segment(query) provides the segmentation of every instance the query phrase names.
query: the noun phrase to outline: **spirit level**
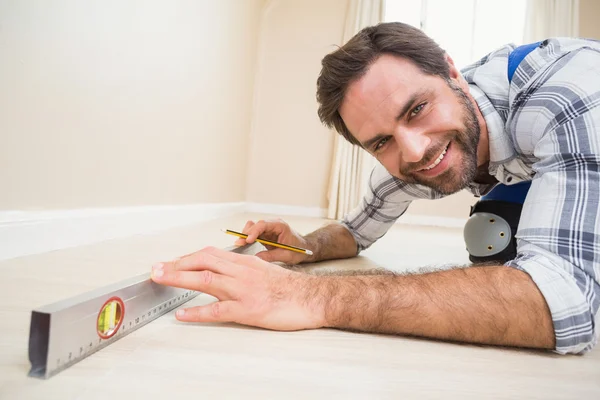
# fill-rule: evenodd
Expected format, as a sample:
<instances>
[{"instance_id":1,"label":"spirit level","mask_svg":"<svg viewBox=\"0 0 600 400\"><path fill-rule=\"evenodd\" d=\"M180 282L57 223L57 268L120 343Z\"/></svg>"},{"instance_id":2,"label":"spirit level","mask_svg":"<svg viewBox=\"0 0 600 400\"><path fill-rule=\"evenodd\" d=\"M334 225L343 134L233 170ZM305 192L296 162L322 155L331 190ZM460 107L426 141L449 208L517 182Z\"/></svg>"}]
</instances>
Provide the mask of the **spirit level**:
<instances>
[{"instance_id":1,"label":"spirit level","mask_svg":"<svg viewBox=\"0 0 600 400\"><path fill-rule=\"evenodd\" d=\"M31 317L29 344L29 358L31 365L29 376L46 379L67 368L197 296L199 292L165 286L154 283L146 273L138 276L33 310ZM242 247L230 247L225 250L243 254L255 254L264 248L257 243Z\"/></svg>"}]
</instances>

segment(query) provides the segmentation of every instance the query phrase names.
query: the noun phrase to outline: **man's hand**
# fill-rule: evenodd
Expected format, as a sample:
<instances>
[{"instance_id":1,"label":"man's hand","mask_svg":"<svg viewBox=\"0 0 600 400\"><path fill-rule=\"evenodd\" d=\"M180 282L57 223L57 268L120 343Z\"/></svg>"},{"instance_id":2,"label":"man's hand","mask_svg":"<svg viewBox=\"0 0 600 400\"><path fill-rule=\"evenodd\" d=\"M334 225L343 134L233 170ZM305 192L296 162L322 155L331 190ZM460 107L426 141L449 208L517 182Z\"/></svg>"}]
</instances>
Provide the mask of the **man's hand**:
<instances>
[{"instance_id":1,"label":"man's hand","mask_svg":"<svg viewBox=\"0 0 600 400\"><path fill-rule=\"evenodd\" d=\"M288 224L279 218L278 220L261 220L256 223L252 221L247 221L242 233L249 235L246 239L239 238L234 244L238 246L254 243L257 238L263 239L310 250L315 251L302 236L290 228ZM267 250L256 254L257 257L269 262L281 262L291 265L309 261L311 260L309 255L296 252L271 246L266 246Z\"/></svg>"},{"instance_id":2,"label":"man's hand","mask_svg":"<svg viewBox=\"0 0 600 400\"><path fill-rule=\"evenodd\" d=\"M239 254L210 247L175 260L155 265L152 270L152 280L160 284L200 291L216 297L219 301L208 305L179 310L176 314L177 319L188 322L232 322L283 331L318 328L323 326L323 312L317 295L312 295L311 286L316 277L290 271L252 256Z\"/></svg>"},{"instance_id":3,"label":"man's hand","mask_svg":"<svg viewBox=\"0 0 600 400\"><path fill-rule=\"evenodd\" d=\"M312 256L274 247L267 246L267 250L256 254L257 257L269 262L282 262L289 265L333 259L349 258L357 255L357 244L351 233L342 225L338 223L329 224L303 237L288 226L282 219L265 221L261 220L255 223L251 221L247 222L242 232L249 236L245 239L238 239L234 244L240 246L253 243L258 238L278 242L284 244L307 249L313 252Z\"/></svg>"}]
</instances>

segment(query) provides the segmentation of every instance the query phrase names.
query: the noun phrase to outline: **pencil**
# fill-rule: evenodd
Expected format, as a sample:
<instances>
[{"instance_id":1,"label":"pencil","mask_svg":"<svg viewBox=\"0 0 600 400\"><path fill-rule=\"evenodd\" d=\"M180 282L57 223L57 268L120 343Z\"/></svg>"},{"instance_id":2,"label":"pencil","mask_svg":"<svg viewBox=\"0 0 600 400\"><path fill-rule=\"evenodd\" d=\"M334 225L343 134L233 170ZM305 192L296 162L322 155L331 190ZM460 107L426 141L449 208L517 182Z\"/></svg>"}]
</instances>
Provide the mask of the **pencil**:
<instances>
[{"instance_id":1,"label":"pencil","mask_svg":"<svg viewBox=\"0 0 600 400\"><path fill-rule=\"evenodd\" d=\"M309 255L313 255L313 252L310 250L297 247L267 240L257 238L256 241L262 244L280 248ZM248 235L234 231L226 229L221 230L227 234L236 236L244 239L248 237Z\"/></svg>"}]
</instances>

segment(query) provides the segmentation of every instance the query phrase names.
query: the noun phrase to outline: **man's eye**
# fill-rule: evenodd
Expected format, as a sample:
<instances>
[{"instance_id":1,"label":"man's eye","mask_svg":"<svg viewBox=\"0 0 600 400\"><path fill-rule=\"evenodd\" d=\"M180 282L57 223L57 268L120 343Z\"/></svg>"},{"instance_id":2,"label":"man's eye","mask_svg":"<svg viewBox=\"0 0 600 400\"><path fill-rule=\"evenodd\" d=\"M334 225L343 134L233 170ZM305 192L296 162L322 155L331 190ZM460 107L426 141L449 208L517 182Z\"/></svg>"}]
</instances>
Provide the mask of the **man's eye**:
<instances>
[{"instance_id":1,"label":"man's eye","mask_svg":"<svg viewBox=\"0 0 600 400\"><path fill-rule=\"evenodd\" d=\"M427 103L422 103L420 104L412 110L410 116L413 117L419 113L424 107L426 104Z\"/></svg>"},{"instance_id":2,"label":"man's eye","mask_svg":"<svg viewBox=\"0 0 600 400\"><path fill-rule=\"evenodd\" d=\"M377 143L374 148L375 153L376 152L380 150L389 140L389 138L384 138L378 142Z\"/></svg>"}]
</instances>

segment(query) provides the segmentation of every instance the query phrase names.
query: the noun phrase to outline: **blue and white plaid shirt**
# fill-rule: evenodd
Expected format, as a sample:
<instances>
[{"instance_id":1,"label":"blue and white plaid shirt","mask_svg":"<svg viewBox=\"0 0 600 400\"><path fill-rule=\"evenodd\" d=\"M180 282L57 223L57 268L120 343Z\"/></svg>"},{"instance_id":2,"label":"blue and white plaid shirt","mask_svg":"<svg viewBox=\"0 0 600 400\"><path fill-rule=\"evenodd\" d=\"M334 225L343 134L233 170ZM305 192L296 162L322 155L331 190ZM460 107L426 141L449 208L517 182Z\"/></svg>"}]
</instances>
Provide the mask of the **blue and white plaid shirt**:
<instances>
[{"instance_id":1,"label":"blue and white plaid shirt","mask_svg":"<svg viewBox=\"0 0 600 400\"><path fill-rule=\"evenodd\" d=\"M485 119L489 134L490 156L489 172L500 182L509 185L524 181L532 181L523 209L517 233L517 257L505 264L529 274L542 293L552 314L558 353L578 353L588 351L596 344L600 331L600 196L600 42L591 40L558 38L545 41L521 62L509 84L507 74L508 55L515 47L508 44L461 71ZM342 223L349 229L358 243L359 251L368 247L385 233L415 199L436 199L444 196L425 186L405 183L392 176L379 164L372 172L369 185L370 189L359 206L343 219ZM494 186L471 183L467 189L478 196L488 193Z\"/></svg>"}]
</instances>

